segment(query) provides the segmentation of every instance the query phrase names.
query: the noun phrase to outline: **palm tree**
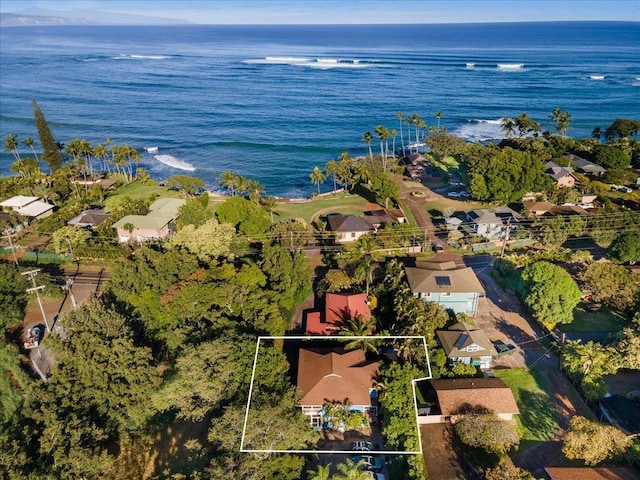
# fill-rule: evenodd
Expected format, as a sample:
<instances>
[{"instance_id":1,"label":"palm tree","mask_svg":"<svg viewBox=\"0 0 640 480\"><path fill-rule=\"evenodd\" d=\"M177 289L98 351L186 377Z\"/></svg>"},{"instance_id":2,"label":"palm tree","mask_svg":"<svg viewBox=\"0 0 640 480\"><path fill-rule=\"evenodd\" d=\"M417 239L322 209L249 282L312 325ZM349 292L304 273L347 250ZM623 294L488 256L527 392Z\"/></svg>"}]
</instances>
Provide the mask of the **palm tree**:
<instances>
[{"instance_id":1,"label":"palm tree","mask_svg":"<svg viewBox=\"0 0 640 480\"><path fill-rule=\"evenodd\" d=\"M358 238L354 245L352 253L354 259L356 263L356 268L354 273L360 278L365 281L367 298L369 295L369 288L372 281L372 276L374 263L374 255L379 244L371 234L365 234Z\"/></svg>"},{"instance_id":2,"label":"palm tree","mask_svg":"<svg viewBox=\"0 0 640 480\"><path fill-rule=\"evenodd\" d=\"M330 480L330 470L331 462L325 466L319 465L316 470L307 470L307 480Z\"/></svg>"},{"instance_id":3,"label":"palm tree","mask_svg":"<svg viewBox=\"0 0 640 480\"><path fill-rule=\"evenodd\" d=\"M396 113L396 117L399 121L400 128L400 132L402 148L402 153L404 157L405 154L405 147L403 137L403 121L404 117L403 112L399 111Z\"/></svg>"},{"instance_id":4,"label":"palm tree","mask_svg":"<svg viewBox=\"0 0 640 480\"><path fill-rule=\"evenodd\" d=\"M21 160L20 155L18 151L18 139L16 135L12 133L10 133L5 136L5 150L10 151L13 155L17 163Z\"/></svg>"},{"instance_id":5,"label":"palm tree","mask_svg":"<svg viewBox=\"0 0 640 480\"><path fill-rule=\"evenodd\" d=\"M132 223L128 222L123 225L123 229L129 233L129 242L132 246L133 244L133 238L132 233L135 228L135 227Z\"/></svg>"},{"instance_id":6,"label":"palm tree","mask_svg":"<svg viewBox=\"0 0 640 480\"><path fill-rule=\"evenodd\" d=\"M362 141L368 145L368 148L370 160L373 164L373 156L371 146L373 139L371 132L367 131L363 134Z\"/></svg>"},{"instance_id":7,"label":"palm tree","mask_svg":"<svg viewBox=\"0 0 640 480\"><path fill-rule=\"evenodd\" d=\"M395 158L396 152L396 144L397 130L393 129L392 128L390 132L390 136L392 139L392 149L393 155Z\"/></svg>"},{"instance_id":8,"label":"palm tree","mask_svg":"<svg viewBox=\"0 0 640 480\"><path fill-rule=\"evenodd\" d=\"M314 167L310 175L310 179L313 184L316 185L318 195L320 194L320 190L319 185L327 179L321 169L316 166L317 167Z\"/></svg>"},{"instance_id":9,"label":"palm tree","mask_svg":"<svg viewBox=\"0 0 640 480\"><path fill-rule=\"evenodd\" d=\"M336 175L338 167L336 160L330 159L325 166L325 174L328 175L332 175L333 179L334 189L333 188L334 193L336 192L337 188L337 184Z\"/></svg>"},{"instance_id":10,"label":"palm tree","mask_svg":"<svg viewBox=\"0 0 640 480\"><path fill-rule=\"evenodd\" d=\"M435 117L436 117L438 123L437 124L437 130L439 133L440 129L440 120L442 116L443 115L441 110L437 110L435 113Z\"/></svg>"},{"instance_id":11,"label":"palm tree","mask_svg":"<svg viewBox=\"0 0 640 480\"><path fill-rule=\"evenodd\" d=\"M109 172L108 162L107 161L109 152L104 144L101 143L96 145L94 149L94 153L95 157L101 160L101 167L102 171Z\"/></svg>"},{"instance_id":12,"label":"palm tree","mask_svg":"<svg viewBox=\"0 0 640 480\"><path fill-rule=\"evenodd\" d=\"M141 167L136 170L136 177L140 182L144 184L145 183L150 179L150 175L147 169L142 167Z\"/></svg>"},{"instance_id":13,"label":"palm tree","mask_svg":"<svg viewBox=\"0 0 640 480\"><path fill-rule=\"evenodd\" d=\"M270 215L271 222L272 224L274 220L273 215L274 214L277 203L277 201L275 197L271 196L268 196L262 200L262 204L265 209Z\"/></svg>"},{"instance_id":14,"label":"palm tree","mask_svg":"<svg viewBox=\"0 0 640 480\"><path fill-rule=\"evenodd\" d=\"M231 171L227 170L222 172L220 181L219 183L230 191L231 195L235 197L235 190L238 184L238 176Z\"/></svg>"},{"instance_id":15,"label":"palm tree","mask_svg":"<svg viewBox=\"0 0 640 480\"><path fill-rule=\"evenodd\" d=\"M565 137L570 124L571 115L565 111L561 111L560 107L556 107L549 116L550 119L556 122L556 126L555 128L557 132L562 134L563 137Z\"/></svg>"},{"instance_id":16,"label":"palm tree","mask_svg":"<svg viewBox=\"0 0 640 480\"><path fill-rule=\"evenodd\" d=\"M361 347L364 353L368 351L373 353L377 352L377 344L374 335L376 320L372 317L368 322L361 314L354 319L350 319L343 323L340 329L339 335L343 336L360 337L352 339L344 339L346 350L354 350Z\"/></svg>"},{"instance_id":17,"label":"palm tree","mask_svg":"<svg viewBox=\"0 0 640 480\"><path fill-rule=\"evenodd\" d=\"M347 190L349 190L350 183L352 183L353 172L352 171L355 165L353 160L347 151L340 154L336 173L339 181L346 186Z\"/></svg>"},{"instance_id":18,"label":"palm tree","mask_svg":"<svg viewBox=\"0 0 640 480\"><path fill-rule=\"evenodd\" d=\"M36 152L35 153L34 145L35 145L34 141L31 137L27 137L23 140L23 144L27 147L30 148L37 162L39 162L39 159Z\"/></svg>"},{"instance_id":19,"label":"palm tree","mask_svg":"<svg viewBox=\"0 0 640 480\"><path fill-rule=\"evenodd\" d=\"M262 193L264 193L264 187L256 180L247 180L247 191L249 195L249 199L259 206L260 202Z\"/></svg>"},{"instance_id":20,"label":"palm tree","mask_svg":"<svg viewBox=\"0 0 640 480\"><path fill-rule=\"evenodd\" d=\"M248 193L249 189L249 180L245 177L240 175L236 175L236 192L239 194L243 194Z\"/></svg>"},{"instance_id":21,"label":"palm tree","mask_svg":"<svg viewBox=\"0 0 640 480\"><path fill-rule=\"evenodd\" d=\"M348 458L345 462L337 465L338 474L334 476L334 480L370 480L371 476L363 470L363 462L355 463L352 458Z\"/></svg>"}]
</instances>

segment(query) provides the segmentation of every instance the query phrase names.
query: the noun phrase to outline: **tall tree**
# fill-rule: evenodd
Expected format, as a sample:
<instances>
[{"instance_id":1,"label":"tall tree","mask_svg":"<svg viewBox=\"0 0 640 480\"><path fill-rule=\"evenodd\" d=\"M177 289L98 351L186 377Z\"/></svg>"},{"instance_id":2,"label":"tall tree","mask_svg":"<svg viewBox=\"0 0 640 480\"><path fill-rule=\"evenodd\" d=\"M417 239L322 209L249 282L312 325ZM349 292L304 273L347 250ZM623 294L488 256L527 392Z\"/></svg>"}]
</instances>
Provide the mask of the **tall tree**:
<instances>
[{"instance_id":1,"label":"tall tree","mask_svg":"<svg viewBox=\"0 0 640 480\"><path fill-rule=\"evenodd\" d=\"M625 232L618 235L610 245L607 251L607 257L617 263L628 263L633 264L640 261L640 237L637 232Z\"/></svg>"},{"instance_id":2,"label":"tall tree","mask_svg":"<svg viewBox=\"0 0 640 480\"><path fill-rule=\"evenodd\" d=\"M338 166L337 162L333 159L330 159L325 166L325 172L326 176L331 175L333 179L334 190L333 188L334 193L336 192L337 188L337 181L336 177L338 168Z\"/></svg>"},{"instance_id":3,"label":"tall tree","mask_svg":"<svg viewBox=\"0 0 640 480\"><path fill-rule=\"evenodd\" d=\"M570 125L571 116L569 112L563 111L558 107L556 107L549 116L550 119L556 123L555 128L557 132L562 134L564 138Z\"/></svg>"},{"instance_id":4,"label":"tall tree","mask_svg":"<svg viewBox=\"0 0 640 480\"><path fill-rule=\"evenodd\" d=\"M371 146L373 139L371 132L367 131L363 134L362 141L367 144L369 153L370 162L373 163L373 156Z\"/></svg>"},{"instance_id":5,"label":"tall tree","mask_svg":"<svg viewBox=\"0 0 640 480\"><path fill-rule=\"evenodd\" d=\"M247 185L247 191L249 195L249 199L257 205L260 205L261 196L264 192L264 187L256 180L248 180Z\"/></svg>"},{"instance_id":6,"label":"tall tree","mask_svg":"<svg viewBox=\"0 0 640 480\"><path fill-rule=\"evenodd\" d=\"M505 133L506 137L506 138L510 138L515 132L516 128L516 124L515 122L512 118L508 117L503 117L501 121L501 126Z\"/></svg>"},{"instance_id":7,"label":"tall tree","mask_svg":"<svg viewBox=\"0 0 640 480\"><path fill-rule=\"evenodd\" d=\"M20 162L21 158L18 149L18 139L16 135L12 133L10 133L5 136L5 150L6 150L12 153L16 162Z\"/></svg>"},{"instance_id":8,"label":"tall tree","mask_svg":"<svg viewBox=\"0 0 640 480\"><path fill-rule=\"evenodd\" d=\"M326 179L325 175L324 174L321 169L316 166L317 167L314 167L310 175L310 179L313 184L317 187L317 193L319 196L320 192L320 183L323 183Z\"/></svg>"},{"instance_id":9,"label":"tall tree","mask_svg":"<svg viewBox=\"0 0 640 480\"><path fill-rule=\"evenodd\" d=\"M39 137L40 143L43 149L42 159L48 164L49 168L52 173L61 167L63 160L61 150L55 140L47 122L40 108L35 99L31 101L32 103L35 122Z\"/></svg>"},{"instance_id":10,"label":"tall tree","mask_svg":"<svg viewBox=\"0 0 640 480\"><path fill-rule=\"evenodd\" d=\"M437 120L437 132L440 132L440 122L441 118L443 115L441 110L437 110L435 113L435 116Z\"/></svg>"},{"instance_id":11,"label":"tall tree","mask_svg":"<svg viewBox=\"0 0 640 480\"><path fill-rule=\"evenodd\" d=\"M402 150L402 154L404 157L405 153L405 147L403 135L403 124L404 116L403 112L399 111L396 114L396 118L398 119L400 128L401 144Z\"/></svg>"},{"instance_id":12,"label":"tall tree","mask_svg":"<svg viewBox=\"0 0 640 480\"><path fill-rule=\"evenodd\" d=\"M573 312L580 300L582 295L580 290L575 282L566 270L549 262L541 261L527 266L522 272L521 277L524 283L523 289L524 301L539 322L549 329L553 329L557 323L570 323L573 319Z\"/></svg>"},{"instance_id":13,"label":"tall tree","mask_svg":"<svg viewBox=\"0 0 640 480\"><path fill-rule=\"evenodd\" d=\"M344 336L361 337L363 338L347 339L345 341L345 350L354 350L360 348L365 352L376 353L378 343L373 335L375 328L375 319L371 318L368 322L363 316L358 316L358 317L346 320L340 328L340 335Z\"/></svg>"},{"instance_id":14,"label":"tall tree","mask_svg":"<svg viewBox=\"0 0 640 480\"><path fill-rule=\"evenodd\" d=\"M236 174L229 170L225 170L221 175L220 184L229 190L232 196L235 196L235 190L238 184L238 178Z\"/></svg>"}]
</instances>

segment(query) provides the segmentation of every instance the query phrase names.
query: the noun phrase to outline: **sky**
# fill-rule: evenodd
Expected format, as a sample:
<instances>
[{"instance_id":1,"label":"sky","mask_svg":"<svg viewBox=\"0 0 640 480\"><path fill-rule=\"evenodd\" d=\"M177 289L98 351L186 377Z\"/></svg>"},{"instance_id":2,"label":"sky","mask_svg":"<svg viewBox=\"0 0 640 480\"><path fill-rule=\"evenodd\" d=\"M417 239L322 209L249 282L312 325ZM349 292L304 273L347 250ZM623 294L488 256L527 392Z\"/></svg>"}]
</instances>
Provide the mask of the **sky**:
<instances>
[{"instance_id":1,"label":"sky","mask_svg":"<svg viewBox=\"0 0 640 480\"><path fill-rule=\"evenodd\" d=\"M385 23L389 24L416 23L463 23L486 22L612 20L640 22L640 0L0 0L0 13L9 13L25 11L33 7L61 13L72 10L94 10L169 18L204 24L356 24Z\"/></svg>"}]
</instances>

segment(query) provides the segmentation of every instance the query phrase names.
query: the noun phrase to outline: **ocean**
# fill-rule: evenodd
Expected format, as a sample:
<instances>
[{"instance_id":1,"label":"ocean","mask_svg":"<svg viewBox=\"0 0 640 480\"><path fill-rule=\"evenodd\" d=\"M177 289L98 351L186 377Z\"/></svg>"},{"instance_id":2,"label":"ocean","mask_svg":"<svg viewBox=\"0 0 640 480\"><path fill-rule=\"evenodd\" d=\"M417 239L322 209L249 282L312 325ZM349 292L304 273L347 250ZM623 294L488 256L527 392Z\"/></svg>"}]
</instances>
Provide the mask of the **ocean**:
<instances>
[{"instance_id":1,"label":"ocean","mask_svg":"<svg viewBox=\"0 0 640 480\"><path fill-rule=\"evenodd\" d=\"M345 150L354 156L367 154L362 135L379 124L398 131L396 146L400 146L400 125L395 113L418 114L429 125L437 125L435 111L441 111L440 126L468 140L481 142L502 138L500 119L526 113L552 132L555 126L547 117L556 106L572 115L570 137L588 138L595 127L605 128L617 118L640 118L640 22L555 22L490 24L326 26L55 26L3 27L0 31L0 134L38 139L30 100L37 99L57 141L65 143L77 136L98 144L108 137L118 144L128 143L143 154L140 164L160 181L178 173L201 177L210 189L219 189L219 175L226 169L259 181L271 196L294 198L308 197L315 189L308 176L315 165L321 168ZM0 176L9 175L12 155L4 150L0 156ZM158 153L145 152L144 147L158 147ZM333 187L327 180L324 191Z\"/></svg>"}]
</instances>

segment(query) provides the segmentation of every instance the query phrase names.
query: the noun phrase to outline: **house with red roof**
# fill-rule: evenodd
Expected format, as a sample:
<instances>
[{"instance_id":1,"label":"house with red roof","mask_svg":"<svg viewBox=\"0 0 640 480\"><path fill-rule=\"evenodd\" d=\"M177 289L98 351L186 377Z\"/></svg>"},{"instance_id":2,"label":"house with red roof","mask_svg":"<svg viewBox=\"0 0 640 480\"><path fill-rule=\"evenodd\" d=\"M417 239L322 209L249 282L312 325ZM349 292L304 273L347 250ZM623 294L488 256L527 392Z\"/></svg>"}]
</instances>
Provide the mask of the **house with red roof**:
<instances>
[{"instance_id":1,"label":"house with red roof","mask_svg":"<svg viewBox=\"0 0 640 480\"><path fill-rule=\"evenodd\" d=\"M307 334L314 335L330 335L339 331L342 324L347 321L358 317L362 317L368 322L371 318L371 311L367 302L367 298L365 293L350 294L342 293L326 293L324 309L307 313L305 330Z\"/></svg>"}]
</instances>

